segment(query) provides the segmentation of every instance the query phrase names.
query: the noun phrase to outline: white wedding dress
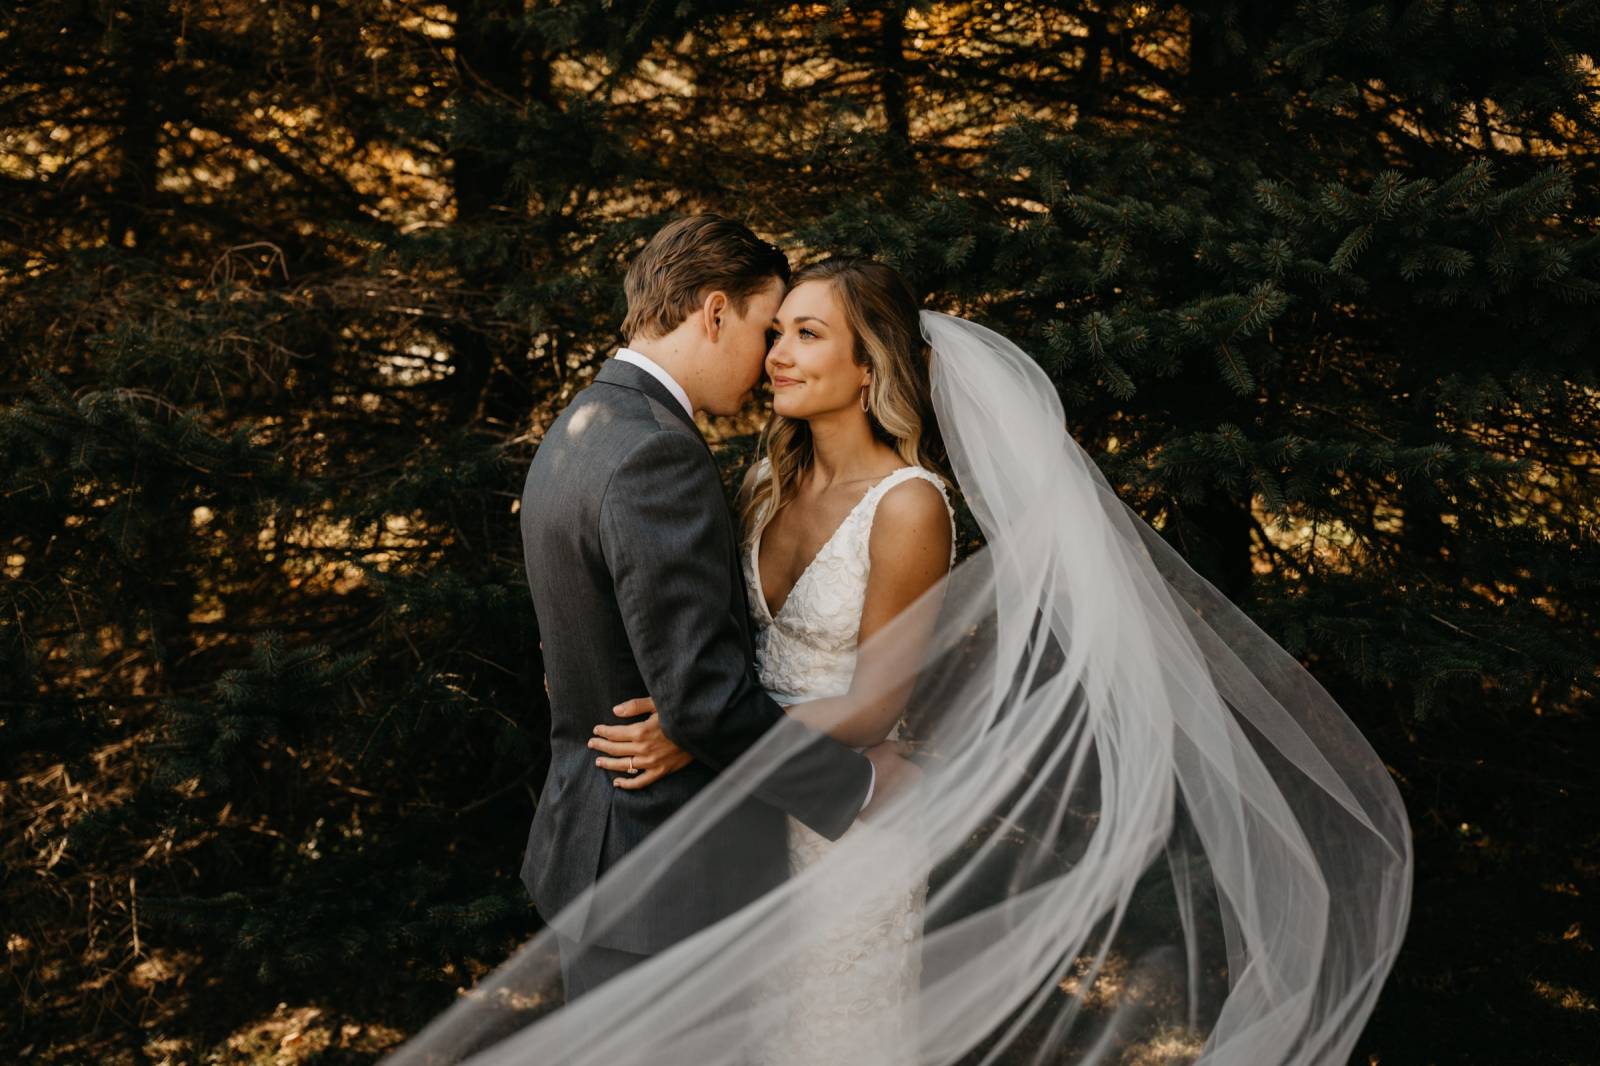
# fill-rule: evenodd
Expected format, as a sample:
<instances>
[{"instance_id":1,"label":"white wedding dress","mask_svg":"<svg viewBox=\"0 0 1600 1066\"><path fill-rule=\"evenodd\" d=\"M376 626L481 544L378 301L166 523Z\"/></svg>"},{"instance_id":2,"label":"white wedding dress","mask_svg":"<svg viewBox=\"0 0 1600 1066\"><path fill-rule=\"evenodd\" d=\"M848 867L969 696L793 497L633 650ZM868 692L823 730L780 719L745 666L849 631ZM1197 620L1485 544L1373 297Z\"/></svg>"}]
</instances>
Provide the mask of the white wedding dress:
<instances>
[{"instance_id":1,"label":"white wedding dress","mask_svg":"<svg viewBox=\"0 0 1600 1066\"><path fill-rule=\"evenodd\" d=\"M775 1030L764 1036L756 1060L763 1066L896 1066L914 1061L917 1043L914 1018L921 973L921 930L927 884L909 841L857 821L845 836L873 835L874 890L865 896L834 887L810 891L800 900L796 933L805 939L798 957L767 984L767 993L785 1001L784 1016ZM952 565L954 561L954 514L945 485L934 473L917 465L893 471L873 486L853 508L800 575L775 617L770 614L758 574L759 533L742 560L754 630L759 681L782 706L844 694L851 686L869 566L869 535L879 501L894 486L918 477L939 487L952 521ZM791 817L787 821L791 873L822 859L834 844ZM889 737L901 736L898 722Z\"/></svg>"}]
</instances>

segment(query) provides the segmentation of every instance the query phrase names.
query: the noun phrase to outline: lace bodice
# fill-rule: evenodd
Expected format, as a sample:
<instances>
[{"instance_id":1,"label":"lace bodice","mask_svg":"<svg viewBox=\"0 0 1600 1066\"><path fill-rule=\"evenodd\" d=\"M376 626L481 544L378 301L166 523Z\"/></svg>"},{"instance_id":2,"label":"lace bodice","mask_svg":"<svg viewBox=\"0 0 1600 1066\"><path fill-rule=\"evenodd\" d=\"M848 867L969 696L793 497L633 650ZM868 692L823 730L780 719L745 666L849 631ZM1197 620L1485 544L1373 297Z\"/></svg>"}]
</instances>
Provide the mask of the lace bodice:
<instances>
[{"instance_id":1,"label":"lace bodice","mask_svg":"<svg viewBox=\"0 0 1600 1066\"><path fill-rule=\"evenodd\" d=\"M885 476L859 500L803 571L774 617L770 615L760 581L758 559L761 537L758 533L744 554L743 565L755 635L756 662L761 683L778 703L786 705L846 693L854 675L858 634L867 586L870 532L877 505L887 491L913 477L928 480L940 489L952 522L951 564L954 560L954 513L946 486L936 474L920 466L906 466ZM766 459L756 476L764 475Z\"/></svg>"}]
</instances>

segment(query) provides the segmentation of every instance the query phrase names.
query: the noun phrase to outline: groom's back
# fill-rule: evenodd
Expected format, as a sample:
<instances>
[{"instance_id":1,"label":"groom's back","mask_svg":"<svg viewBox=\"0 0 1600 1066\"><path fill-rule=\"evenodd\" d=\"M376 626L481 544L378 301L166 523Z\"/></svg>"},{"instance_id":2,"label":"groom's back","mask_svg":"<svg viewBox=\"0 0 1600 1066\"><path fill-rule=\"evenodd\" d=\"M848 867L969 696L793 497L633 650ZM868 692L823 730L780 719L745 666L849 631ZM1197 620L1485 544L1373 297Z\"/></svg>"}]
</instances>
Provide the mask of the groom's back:
<instances>
[{"instance_id":1,"label":"groom's back","mask_svg":"<svg viewBox=\"0 0 1600 1066\"><path fill-rule=\"evenodd\" d=\"M636 693L642 685L611 590L612 582L600 541L600 509L610 476L647 433L666 432L655 419L650 400L644 394L599 382L580 392L547 431L527 473L519 510L525 568L537 615L550 693L553 740L588 741L593 725L612 720L608 710L626 696L605 702L607 691ZM597 674L586 668L602 665L593 659L604 651L616 658L614 668Z\"/></svg>"},{"instance_id":2,"label":"groom's back","mask_svg":"<svg viewBox=\"0 0 1600 1066\"><path fill-rule=\"evenodd\" d=\"M684 434L703 450L698 432L670 404L671 394L639 368L613 358L563 412L546 433L527 474L519 512L526 572L538 620L551 706L551 765L529 835L521 876L543 917L549 922L599 876L698 792L713 774L698 761L639 790L615 789L586 744L596 723L628 724L610 713L614 705L648 694L626 630L601 538L601 510L607 487L618 467L654 434ZM734 908L755 888L783 876L783 816L774 808L752 801L744 805L672 868L682 886L658 885L662 911L651 915L649 906L630 909L627 921L599 941L627 951L653 952ZM752 879L748 864L736 872L721 869L732 855L772 864L772 876ZM581 935L583 915L572 915L557 927L574 940ZM726 606L749 637L742 597ZM652 530L646 525L630 533L648 545ZM715 467L707 452L704 476L716 479ZM736 557L729 557L732 581L740 581Z\"/></svg>"}]
</instances>

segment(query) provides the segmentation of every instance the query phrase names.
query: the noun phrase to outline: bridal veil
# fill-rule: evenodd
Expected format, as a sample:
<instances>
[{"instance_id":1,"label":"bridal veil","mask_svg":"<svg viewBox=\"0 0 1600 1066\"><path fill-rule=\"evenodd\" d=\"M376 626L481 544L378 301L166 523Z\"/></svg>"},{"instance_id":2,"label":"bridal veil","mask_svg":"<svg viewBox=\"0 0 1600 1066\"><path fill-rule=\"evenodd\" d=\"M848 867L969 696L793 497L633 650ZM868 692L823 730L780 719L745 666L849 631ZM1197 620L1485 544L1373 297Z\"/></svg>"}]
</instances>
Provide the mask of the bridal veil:
<instances>
[{"instance_id":1,"label":"bridal veil","mask_svg":"<svg viewBox=\"0 0 1600 1066\"><path fill-rule=\"evenodd\" d=\"M425 1063L714 1066L760 1061L760 1041L786 1007L769 978L806 945L808 901L868 896L907 874L904 862L876 862L887 833L928 879L921 992L903 1029L916 1035L907 1063L1079 1063L1340 1064L1346 1063L1395 959L1408 919L1413 861L1405 809L1385 767L1358 730L1311 675L1193 570L1117 496L1068 432L1055 388L1030 357L999 334L968 320L924 310L936 415L958 484L986 543L872 640L875 676L856 678L860 700L911 685L906 722L923 775L860 831L844 835L825 857L725 919L566 1005L552 933L537 935L385 1061L393 1066ZM774 729L594 886L584 900L588 936L628 914L685 848L807 740L804 729Z\"/></svg>"}]
</instances>

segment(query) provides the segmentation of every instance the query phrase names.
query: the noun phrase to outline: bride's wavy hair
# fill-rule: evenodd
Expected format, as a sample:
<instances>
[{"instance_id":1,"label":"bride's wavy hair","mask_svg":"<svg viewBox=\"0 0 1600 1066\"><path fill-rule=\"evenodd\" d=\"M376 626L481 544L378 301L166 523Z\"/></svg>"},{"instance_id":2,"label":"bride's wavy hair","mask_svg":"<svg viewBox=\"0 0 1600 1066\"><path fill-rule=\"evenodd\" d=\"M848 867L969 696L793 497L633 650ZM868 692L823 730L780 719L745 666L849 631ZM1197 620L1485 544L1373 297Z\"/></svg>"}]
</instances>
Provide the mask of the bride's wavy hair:
<instances>
[{"instance_id":1,"label":"bride's wavy hair","mask_svg":"<svg viewBox=\"0 0 1600 1066\"><path fill-rule=\"evenodd\" d=\"M917 299L900 274L891 267L866 257L835 257L803 268L793 275L791 286L814 280L831 284L852 334L855 363L872 368L868 392L868 422L875 437L894 448L903 462L933 470L953 492L955 487L932 407L929 368L930 347L922 336ZM745 542L749 544L796 492L799 478L815 456L809 423L772 413L761 435L755 460L770 459L769 473L752 487L740 508Z\"/></svg>"}]
</instances>

